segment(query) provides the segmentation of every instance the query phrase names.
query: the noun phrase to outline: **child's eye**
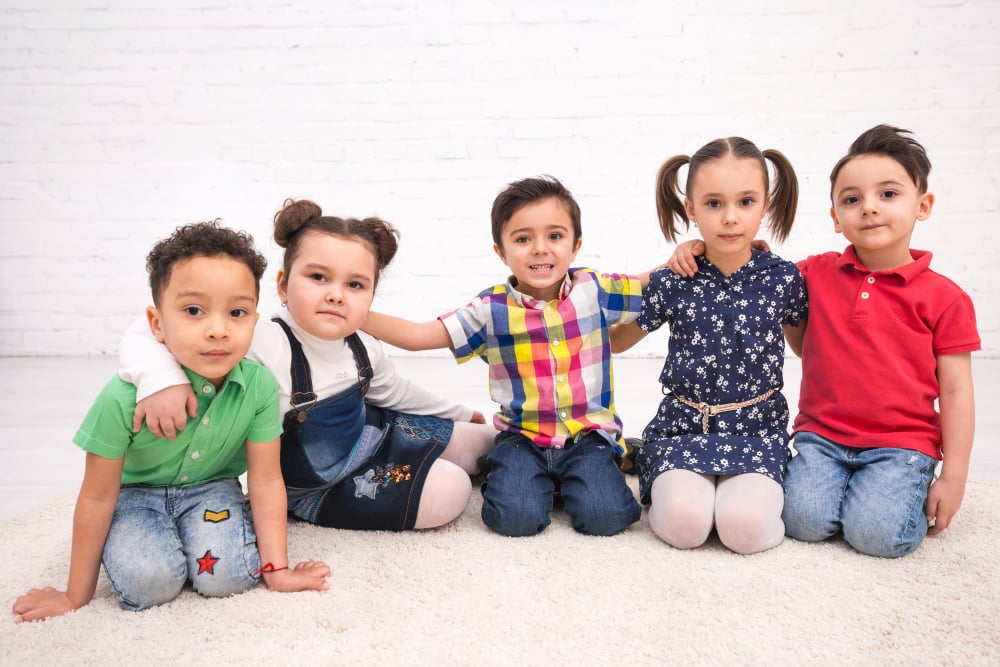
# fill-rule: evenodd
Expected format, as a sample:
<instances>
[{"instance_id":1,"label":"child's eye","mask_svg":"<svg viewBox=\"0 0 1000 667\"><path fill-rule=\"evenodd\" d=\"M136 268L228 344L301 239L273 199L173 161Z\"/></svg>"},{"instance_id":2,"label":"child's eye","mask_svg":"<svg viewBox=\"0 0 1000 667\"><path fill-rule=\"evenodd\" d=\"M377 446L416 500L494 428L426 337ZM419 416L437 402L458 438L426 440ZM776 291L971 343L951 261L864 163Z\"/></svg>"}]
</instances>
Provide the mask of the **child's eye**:
<instances>
[{"instance_id":1,"label":"child's eye","mask_svg":"<svg viewBox=\"0 0 1000 667\"><path fill-rule=\"evenodd\" d=\"M888 199L895 198L893 197L899 196L897 192L891 190L887 190L882 193L882 197Z\"/></svg>"},{"instance_id":2,"label":"child's eye","mask_svg":"<svg viewBox=\"0 0 1000 667\"><path fill-rule=\"evenodd\" d=\"M529 238L526 236L522 235L515 238L514 241L515 243L522 244L529 242Z\"/></svg>"},{"instance_id":3,"label":"child's eye","mask_svg":"<svg viewBox=\"0 0 1000 667\"><path fill-rule=\"evenodd\" d=\"M750 197L746 197L740 200L740 205L745 207L752 206L754 203L754 199Z\"/></svg>"},{"instance_id":4,"label":"child's eye","mask_svg":"<svg viewBox=\"0 0 1000 667\"><path fill-rule=\"evenodd\" d=\"M318 273L314 273L309 276L310 279L319 282L324 282L326 281L326 277L322 274Z\"/></svg>"},{"instance_id":5,"label":"child's eye","mask_svg":"<svg viewBox=\"0 0 1000 667\"><path fill-rule=\"evenodd\" d=\"M357 281L351 281L347 284L350 289L357 290L363 290L365 287L361 282Z\"/></svg>"},{"instance_id":6,"label":"child's eye","mask_svg":"<svg viewBox=\"0 0 1000 667\"><path fill-rule=\"evenodd\" d=\"M201 308L196 306L188 306L183 309L186 314L190 316L200 316L203 312Z\"/></svg>"},{"instance_id":7,"label":"child's eye","mask_svg":"<svg viewBox=\"0 0 1000 667\"><path fill-rule=\"evenodd\" d=\"M230 311L230 316L234 318L241 318L246 316L250 313L247 309L241 308L235 308Z\"/></svg>"},{"instance_id":8,"label":"child's eye","mask_svg":"<svg viewBox=\"0 0 1000 667\"><path fill-rule=\"evenodd\" d=\"M710 208L717 208L721 206L721 202L718 200L712 199L714 200L709 200L706 202L706 206Z\"/></svg>"},{"instance_id":9,"label":"child's eye","mask_svg":"<svg viewBox=\"0 0 1000 667\"><path fill-rule=\"evenodd\" d=\"M563 234L560 232L553 232L549 234L549 239L553 241L557 241L563 238Z\"/></svg>"},{"instance_id":10,"label":"child's eye","mask_svg":"<svg viewBox=\"0 0 1000 667\"><path fill-rule=\"evenodd\" d=\"M842 201L843 204L848 205L859 203L860 199L858 196L851 195L846 197Z\"/></svg>"}]
</instances>

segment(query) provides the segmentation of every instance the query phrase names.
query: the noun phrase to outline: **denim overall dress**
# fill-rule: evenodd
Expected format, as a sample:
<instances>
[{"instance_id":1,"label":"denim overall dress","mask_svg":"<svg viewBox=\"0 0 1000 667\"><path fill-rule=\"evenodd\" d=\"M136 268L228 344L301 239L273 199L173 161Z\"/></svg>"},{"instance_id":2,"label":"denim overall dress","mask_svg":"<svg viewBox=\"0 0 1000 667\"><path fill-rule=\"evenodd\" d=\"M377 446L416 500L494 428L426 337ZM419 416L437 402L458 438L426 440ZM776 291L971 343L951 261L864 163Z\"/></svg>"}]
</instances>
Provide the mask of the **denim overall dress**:
<instances>
[{"instance_id":1,"label":"denim overall dress","mask_svg":"<svg viewBox=\"0 0 1000 667\"><path fill-rule=\"evenodd\" d=\"M366 349L356 332L345 338L358 367L358 383L336 394L318 401L313 389L309 364L300 344L285 321L275 318L290 342L292 387L291 408L284 416L281 440L281 467L287 492L290 512L300 519L323 526L351 529L388 530L405 530L413 527L424 482L431 466L447 445L453 428L453 421L430 416L409 415L369 404L364 399L374 374Z\"/></svg>"}]
</instances>

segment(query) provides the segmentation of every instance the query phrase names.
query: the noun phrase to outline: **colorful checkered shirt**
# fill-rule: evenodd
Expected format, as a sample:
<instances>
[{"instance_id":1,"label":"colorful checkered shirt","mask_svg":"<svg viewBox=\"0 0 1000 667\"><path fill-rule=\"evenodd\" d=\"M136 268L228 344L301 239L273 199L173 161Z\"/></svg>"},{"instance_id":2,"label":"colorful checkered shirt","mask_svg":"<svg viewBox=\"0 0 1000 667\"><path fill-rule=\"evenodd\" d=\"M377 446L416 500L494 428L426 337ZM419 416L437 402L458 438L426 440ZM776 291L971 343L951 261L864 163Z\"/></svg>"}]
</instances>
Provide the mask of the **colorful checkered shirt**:
<instances>
[{"instance_id":1,"label":"colorful checkered shirt","mask_svg":"<svg viewBox=\"0 0 1000 667\"><path fill-rule=\"evenodd\" d=\"M543 303L515 290L514 279L481 292L471 303L440 318L451 336L453 353L459 364L477 355L489 364L491 398L502 408L493 418L497 430L520 433L542 448L560 448L583 432L600 431L621 450L622 423L614 408L609 326L634 321L641 310L642 286L635 276L602 273L582 268L569 270L558 299Z\"/></svg>"}]
</instances>

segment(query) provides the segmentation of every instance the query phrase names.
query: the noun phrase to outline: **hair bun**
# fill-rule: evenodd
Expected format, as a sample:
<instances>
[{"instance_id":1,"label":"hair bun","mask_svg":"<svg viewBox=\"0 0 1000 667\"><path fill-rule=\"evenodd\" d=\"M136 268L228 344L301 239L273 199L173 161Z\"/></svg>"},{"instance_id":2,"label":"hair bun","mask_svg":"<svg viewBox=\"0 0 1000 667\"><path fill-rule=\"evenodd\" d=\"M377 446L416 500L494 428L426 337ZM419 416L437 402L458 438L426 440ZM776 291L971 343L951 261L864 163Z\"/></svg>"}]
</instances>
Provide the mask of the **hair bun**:
<instances>
[{"instance_id":1,"label":"hair bun","mask_svg":"<svg viewBox=\"0 0 1000 667\"><path fill-rule=\"evenodd\" d=\"M282 248L287 247L290 238L294 236L307 222L322 215L322 210L319 205L310 200L294 200L289 198L285 200L283 208L274 215L274 240Z\"/></svg>"}]
</instances>

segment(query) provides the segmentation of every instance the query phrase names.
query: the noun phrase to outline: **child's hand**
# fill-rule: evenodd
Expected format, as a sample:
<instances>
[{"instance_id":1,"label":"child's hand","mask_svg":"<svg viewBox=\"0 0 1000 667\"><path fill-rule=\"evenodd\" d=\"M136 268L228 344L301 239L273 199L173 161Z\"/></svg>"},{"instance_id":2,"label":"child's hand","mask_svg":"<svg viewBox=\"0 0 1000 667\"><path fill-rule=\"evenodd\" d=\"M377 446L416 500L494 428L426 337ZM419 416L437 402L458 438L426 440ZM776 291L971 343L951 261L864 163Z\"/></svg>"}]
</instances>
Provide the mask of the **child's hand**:
<instances>
[{"instance_id":1,"label":"child's hand","mask_svg":"<svg viewBox=\"0 0 1000 667\"><path fill-rule=\"evenodd\" d=\"M761 239L755 239L750 244L752 249L764 252L769 252L770 248L768 244L765 240Z\"/></svg>"},{"instance_id":2,"label":"child's hand","mask_svg":"<svg viewBox=\"0 0 1000 667\"><path fill-rule=\"evenodd\" d=\"M485 416L481 412L474 410L473 414L469 421L476 424L486 424Z\"/></svg>"},{"instance_id":3,"label":"child's hand","mask_svg":"<svg viewBox=\"0 0 1000 667\"><path fill-rule=\"evenodd\" d=\"M185 428L188 415L193 418L197 416L197 399L190 384L170 386L151 395L138 402L134 414L132 428L133 432L139 432L144 420L151 433L159 438L165 437L171 441L176 439L177 432Z\"/></svg>"},{"instance_id":4,"label":"child's hand","mask_svg":"<svg viewBox=\"0 0 1000 667\"><path fill-rule=\"evenodd\" d=\"M964 496L965 484L956 482L941 475L930 487L925 507L926 517L930 526L928 530L928 535L937 535L946 529L959 509Z\"/></svg>"},{"instance_id":5,"label":"child's hand","mask_svg":"<svg viewBox=\"0 0 1000 667\"><path fill-rule=\"evenodd\" d=\"M58 590L52 587L46 587L42 589L31 589L24 595L18 597L12 608L15 615L15 623L39 620L50 617L63 615L82 606L73 602L64 591Z\"/></svg>"},{"instance_id":6,"label":"child's hand","mask_svg":"<svg viewBox=\"0 0 1000 667\"><path fill-rule=\"evenodd\" d=\"M676 274L686 277L693 277L697 272L697 264L695 258L705 253L706 246L702 240L691 240L678 245L671 257L667 260L666 265L670 270Z\"/></svg>"},{"instance_id":7,"label":"child's hand","mask_svg":"<svg viewBox=\"0 0 1000 667\"><path fill-rule=\"evenodd\" d=\"M329 585L326 579L330 574L330 568L324 563L320 561L306 561L296 564L294 568L264 573L264 580L269 590L283 592L296 592L306 590L327 590Z\"/></svg>"}]
</instances>

